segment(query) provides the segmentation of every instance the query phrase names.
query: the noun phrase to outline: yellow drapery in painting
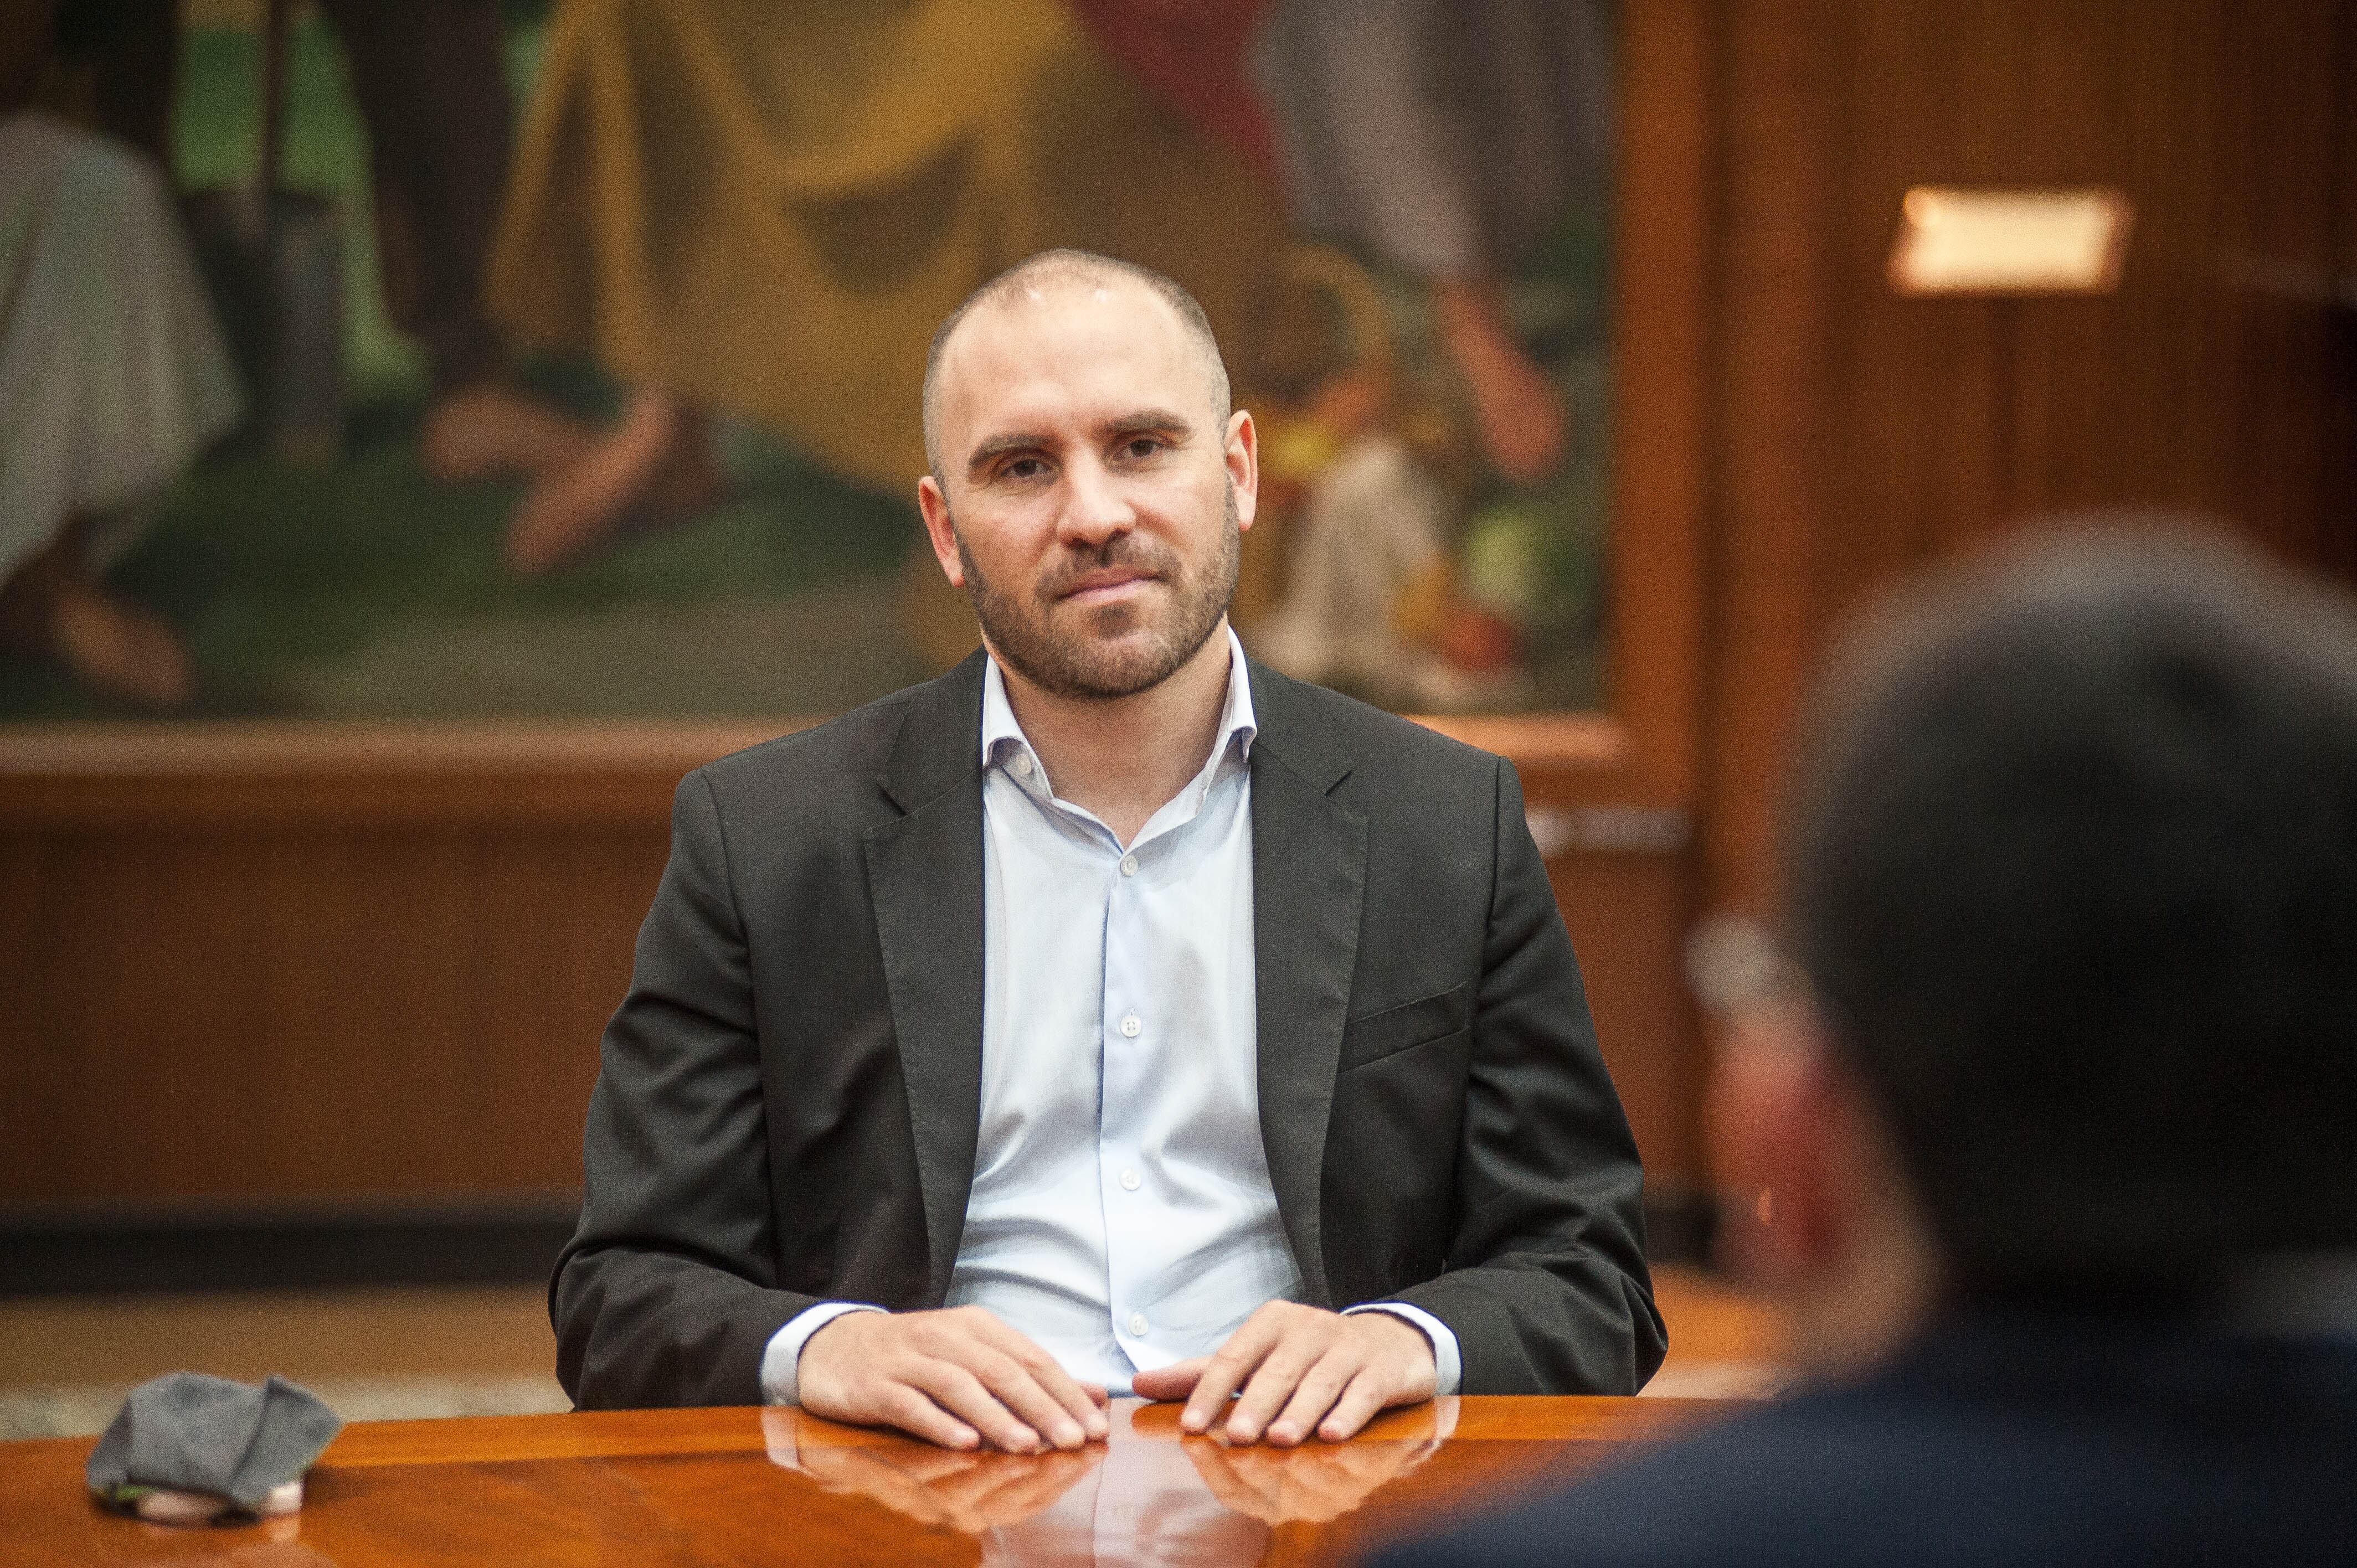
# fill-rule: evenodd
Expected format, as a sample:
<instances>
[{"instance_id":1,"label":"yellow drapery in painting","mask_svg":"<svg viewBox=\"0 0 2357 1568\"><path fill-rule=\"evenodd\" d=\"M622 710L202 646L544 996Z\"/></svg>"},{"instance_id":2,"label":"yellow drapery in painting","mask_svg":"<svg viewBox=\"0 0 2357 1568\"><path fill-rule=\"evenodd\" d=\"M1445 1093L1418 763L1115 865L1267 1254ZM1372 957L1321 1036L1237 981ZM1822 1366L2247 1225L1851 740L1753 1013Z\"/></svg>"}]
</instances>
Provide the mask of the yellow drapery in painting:
<instances>
[{"instance_id":1,"label":"yellow drapery in painting","mask_svg":"<svg viewBox=\"0 0 2357 1568\"><path fill-rule=\"evenodd\" d=\"M1224 343L1239 330L1253 288L1285 242L1272 198L1241 159L1193 129L1111 63L1060 0L564 0L551 25L538 93L522 140L487 290L496 317L524 343L592 351L611 371L766 424L845 477L906 495L923 465L919 399L926 348L938 322L983 280L1036 249L1073 244L1167 271L1198 295Z\"/></svg>"}]
</instances>

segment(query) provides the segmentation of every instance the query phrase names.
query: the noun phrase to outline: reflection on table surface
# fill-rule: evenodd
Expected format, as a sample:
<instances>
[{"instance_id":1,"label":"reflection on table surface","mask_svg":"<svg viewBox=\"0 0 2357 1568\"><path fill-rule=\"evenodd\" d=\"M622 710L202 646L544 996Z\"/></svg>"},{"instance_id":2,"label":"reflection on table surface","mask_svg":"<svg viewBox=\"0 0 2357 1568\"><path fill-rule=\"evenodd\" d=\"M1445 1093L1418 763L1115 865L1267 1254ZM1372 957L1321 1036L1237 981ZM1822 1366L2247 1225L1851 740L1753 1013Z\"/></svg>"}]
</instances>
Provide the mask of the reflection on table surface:
<instances>
[{"instance_id":1,"label":"reflection on table surface","mask_svg":"<svg viewBox=\"0 0 2357 1568\"><path fill-rule=\"evenodd\" d=\"M347 1430L313 1471L302 1514L242 1528L181 1530L102 1514L80 1489L87 1439L0 1444L0 1518L7 1521L10 1563L171 1563L177 1568L364 1568L374 1563L705 1563L1282 1564L1344 1561L1375 1542L1600 1462L1618 1449L1688 1426L1722 1407L1702 1401L1465 1398L1387 1413L1350 1444L1240 1448L1178 1433L1178 1406L1116 1401L1110 1440L1077 1452L1028 1455L948 1453L887 1434L835 1425L788 1410L668 1411L358 1424Z\"/></svg>"},{"instance_id":2,"label":"reflection on table surface","mask_svg":"<svg viewBox=\"0 0 2357 1568\"><path fill-rule=\"evenodd\" d=\"M1138 1402L1120 1401L1113 1439L1078 1451L1036 1455L956 1454L909 1444L877 1447L798 1444L799 1423L791 1411L765 1412L772 1461L809 1475L834 1493L867 1496L925 1525L943 1526L980 1539L984 1563L1257 1563L1266 1556L1272 1527L1295 1520L1323 1525L1353 1511L1386 1482L1424 1464L1453 1431L1461 1409L1452 1397L1426 1413L1394 1423L1409 1429L1385 1440L1336 1444L1312 1444L1292 1451L1232 1445L1214 1440L1137 1441Z\"/></svg>"}]
</instances>

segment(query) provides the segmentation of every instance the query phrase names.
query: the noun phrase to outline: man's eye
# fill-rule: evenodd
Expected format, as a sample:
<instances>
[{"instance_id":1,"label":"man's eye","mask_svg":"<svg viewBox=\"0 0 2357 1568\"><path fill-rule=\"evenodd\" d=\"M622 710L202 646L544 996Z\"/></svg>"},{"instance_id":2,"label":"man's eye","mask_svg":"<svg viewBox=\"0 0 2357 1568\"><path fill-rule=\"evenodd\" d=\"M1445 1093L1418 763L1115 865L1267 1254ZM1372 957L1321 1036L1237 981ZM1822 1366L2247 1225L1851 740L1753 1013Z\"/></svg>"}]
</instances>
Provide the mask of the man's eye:
<instances>
[{"instance_id":1,"label":"man's eye","mask_svg":"<svg viewBox=\"0 0 2357 1568\"><path fill-rule=\"evenodd\" d=\"M1007 463L1000 471L1004 477L1019 480L1038 477L1045 472L1045 465L1038 458L1026 456L1015 458Z\"/></svg>"},{"instance_id":2,"label":"man's eye","mask_svg":"<svg viewBox=\"0 0 2357 1568\"><path fill-rule=\"evenodd\" d=\"M1129 439L1124 446L1125 455L1134 459L1140 459L1151 456L1163 449L1166 444L1161 438L1155 436L1139 436Z\"/></svg>"}]
</instances>

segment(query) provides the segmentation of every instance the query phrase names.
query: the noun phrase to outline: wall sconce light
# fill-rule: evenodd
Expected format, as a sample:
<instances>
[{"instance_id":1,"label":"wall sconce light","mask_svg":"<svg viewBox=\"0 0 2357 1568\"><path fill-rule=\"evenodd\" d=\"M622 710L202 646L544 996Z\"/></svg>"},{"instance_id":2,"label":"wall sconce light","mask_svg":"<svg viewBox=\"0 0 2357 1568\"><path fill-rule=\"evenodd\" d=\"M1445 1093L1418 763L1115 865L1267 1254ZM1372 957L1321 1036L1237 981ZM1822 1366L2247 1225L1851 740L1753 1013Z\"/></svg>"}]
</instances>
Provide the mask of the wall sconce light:
<instances>
[{"instance_id":1,"label":"wall sconce light","mask_svg":"<svg viewBox=\"0 0 2357 1568\"><path fill-rule=\"evenodd\" d=\"M1980 188L1926 185L1911 188L1903 199L1900 224L1886 268L1891 287L1902 297L2109 295L2118 287L2133 219L2133 205L2124 192L2109 188Z\"/></svg>"}]
</instances>

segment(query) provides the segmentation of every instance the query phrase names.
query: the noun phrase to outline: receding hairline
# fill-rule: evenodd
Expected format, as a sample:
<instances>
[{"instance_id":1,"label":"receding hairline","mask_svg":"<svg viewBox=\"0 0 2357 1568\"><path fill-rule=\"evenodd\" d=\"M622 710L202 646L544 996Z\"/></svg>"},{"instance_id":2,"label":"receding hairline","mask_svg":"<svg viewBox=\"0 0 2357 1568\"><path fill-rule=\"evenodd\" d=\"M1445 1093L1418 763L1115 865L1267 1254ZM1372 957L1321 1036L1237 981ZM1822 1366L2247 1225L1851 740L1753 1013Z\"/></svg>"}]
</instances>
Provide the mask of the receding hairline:
<instances>
[{"instance_id":1,"label":"receding hairline","mask_svg":"<svg viewBox=\"0 0 2357 1568\"><path fill-rule=\"evenodd\" d=\"M1232 412L1231 386L1214 333L1200 305L1185 287L1165 274L1132 262L1075 249L1060 248L1038 252L987 280L942 320L929 346L921 392L921 412L927 463L937 483L946 488L946 470L940 447L939 375L948 345L964 321L979 310L1013 304L1037 285L1076 285L1122 282L1143 288L1170 308L1202 363L1215 424L1223 426Z\"/></svg>"}]
</instances>

